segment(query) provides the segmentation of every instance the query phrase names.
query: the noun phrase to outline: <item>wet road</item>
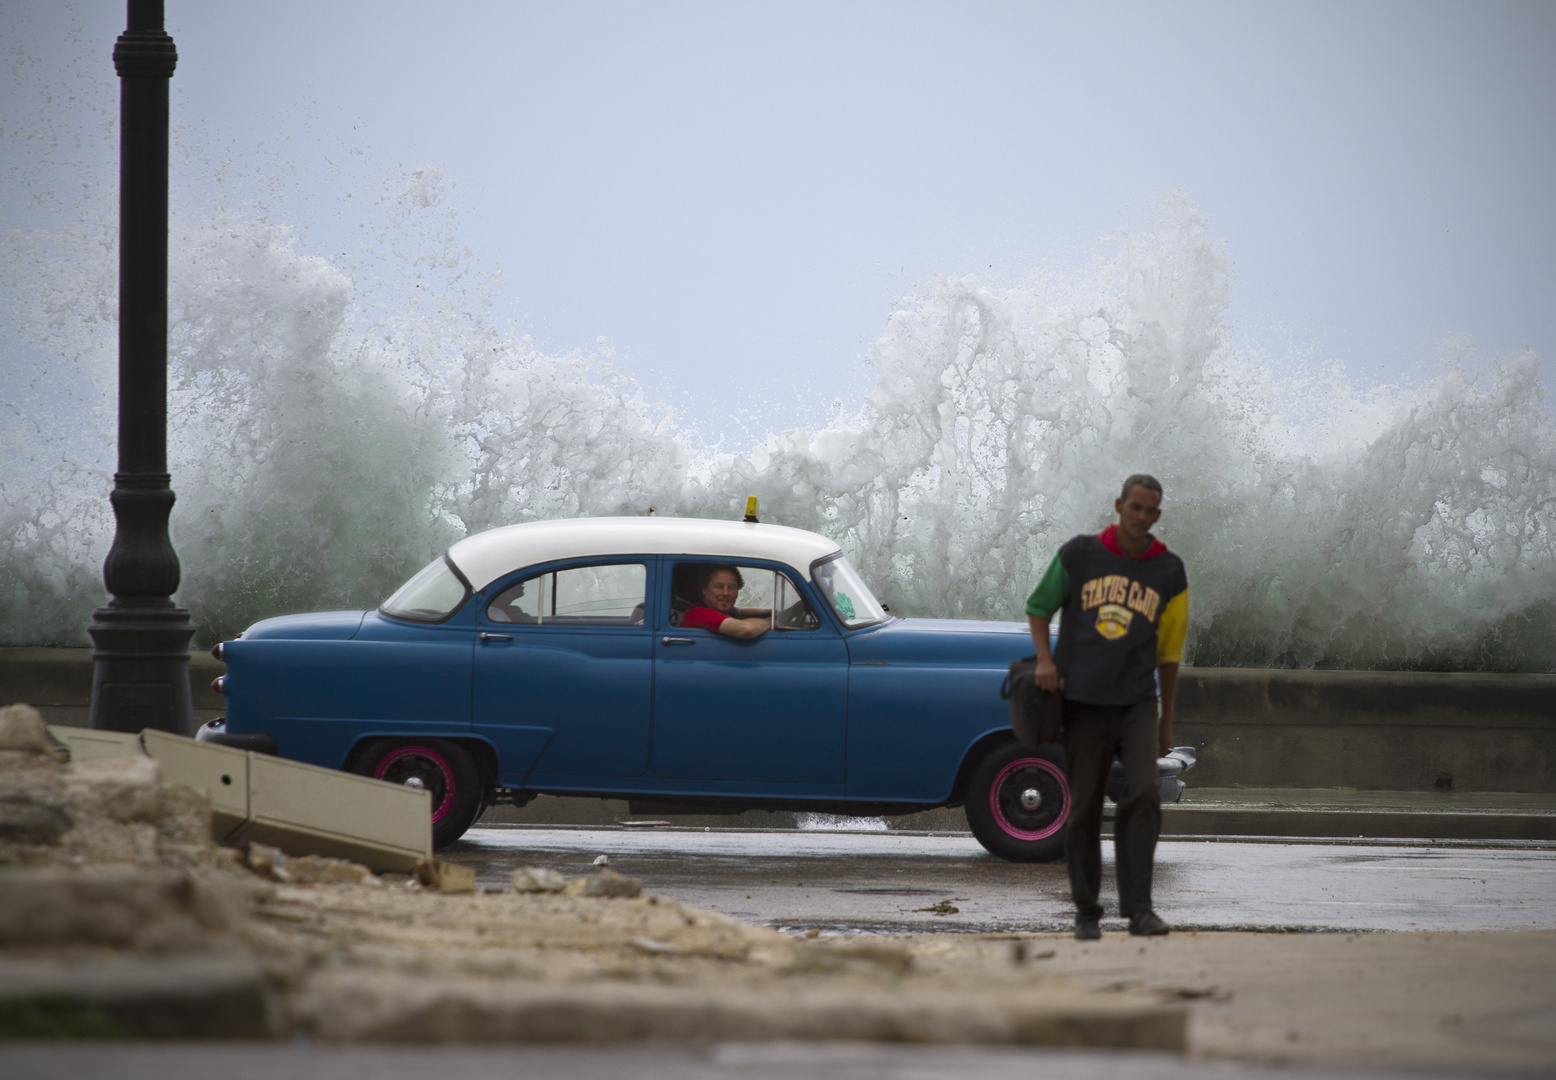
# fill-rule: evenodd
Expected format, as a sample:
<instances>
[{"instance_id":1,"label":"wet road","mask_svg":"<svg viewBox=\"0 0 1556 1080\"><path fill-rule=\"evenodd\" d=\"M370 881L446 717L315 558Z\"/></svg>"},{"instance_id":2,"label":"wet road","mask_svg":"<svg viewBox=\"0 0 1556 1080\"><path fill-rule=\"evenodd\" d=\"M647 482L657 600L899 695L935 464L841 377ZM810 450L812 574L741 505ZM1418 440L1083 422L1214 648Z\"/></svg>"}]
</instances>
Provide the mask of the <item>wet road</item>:
<instances>
[{"instance_id":1,"label":"wet road","mask_svg":"<svg viewBox=\"0 0 1556 1080\"><path fill-rule=\"evenodd\" d=\"M1072 919L1062 864L1016 865L993 859L969 836L830 832L595 829L476 828L443 855L477 867L481 886L505 889L511 869L528 864L554 867L571 876L591 872L593 858L605 853L613 869L640 878L649 891L749 921L790 929L891 932L997 932L1065 930ZM1556 849L1367 844L1163 842L1158 849L1154 904L1163 917L1183 929L1482 930L1556 929ZM1111 846L1105 843L1104 904L1116 915Z\"/></svg>"}]
</instances>

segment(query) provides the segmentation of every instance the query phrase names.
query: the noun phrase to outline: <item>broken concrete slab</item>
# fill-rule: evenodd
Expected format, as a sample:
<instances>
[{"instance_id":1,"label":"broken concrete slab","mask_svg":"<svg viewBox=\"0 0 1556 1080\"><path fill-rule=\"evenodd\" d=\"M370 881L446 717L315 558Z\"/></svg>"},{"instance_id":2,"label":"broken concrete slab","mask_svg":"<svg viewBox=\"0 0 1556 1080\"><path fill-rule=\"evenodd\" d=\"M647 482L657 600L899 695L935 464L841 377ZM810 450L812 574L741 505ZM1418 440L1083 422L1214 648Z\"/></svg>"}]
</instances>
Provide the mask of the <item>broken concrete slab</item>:
<instances>
[{"instance_id":1,"label":"broken concrete slab","mask_svg":"<svg viewBox=\"0 0 1556 1080\"><path fill-rule=\"evenodd\" d=\"M83 762L72 761L63 776L64 794L69 803L83 813L108 818L122 823L155 821L160 809L161 765L155 758L139 755L100 759Z\"/></svg>"},{"instance_id":2,"label":"broken concrete slab","mask_svg":"<svg viewBox=\"0 0 1556 1080\"><path fill-rule=\"evenodd\" d=\"M553 869L531 866L515 868L510 875L511 886L516 893L548 893L561 892L566 886L567 882L565 876Z\"/></svg>"},{"instance_id":3,"label":"broken concrete slab","mask_svg":"<svg viewBox=\"0 0 1556 1080\"><path fill-rule=\"evenodd\" d=\"M52 752L53 746L41 717L36 711L26 704L13 704L0 708L0 751L18 751L27 753L46 754Z\"/></svg>"},{"instance_id":4,"label":"broken concrete slab","mask_svg":"<svg viewBox=\"0 0 1556 1080\"><path fill-rule=\"evenodd\" d=\"M138 805L133 792L155 793L157 781L203 790L209 798L211 825L215 838L230 844L255 843L271 845L293 855L315 855L360 863L377 872L414 870L417 860L431 856L430 793L364 777L208 743L149 729L137 736L52 725L47 733L68 748L82 798L97 790L103 816L122 822L148 820L153 811L151 794ZM113 843L127 851L128 837L112 837ZM106 852L112 845L105 842L97 847ZM131 774L145 782L130 783Z\"/></svg>"},{"instance_id":5,"label":"broken concrete slab","mask_svg":"<svg viewBox=\"0 0 1556 1080\"><path fill-rule=\"evenodd\" d=\"M292 854L315 854L363 863L375 871L412 871L419 859L431 857L431 792L248 751L249 816L247 822L227 838L229 842L251 841L273 844Z\"/></svg>"},{"instance_id":6,"label":"broken concrete slab","mask_svg":"<svg viewBox=\"0 0 1556 1080\"><path fill-rule=\"evenodd\" d=\"M100 753L75 760L45 734L41 747L37 738L22 740L32 749L0 751L0 864L23 865L101 863L184 866L210 865L214 857L209 800L205 792L163 782L159 762L134 749L127 753L123 737L89 744ZM29 706L11 706L8 711L14 736L18 714L31 720L35 733L40 722Z\"/></svg>"},{"instance_id":7,"label":"broken concrete slab","mask_svg":"<svg viewBox=\"0 0 1556 1080\"><path fill-rule=\"evenodd\" d=\"M427 858L418 861L414 868L417 881L422 885L441 893L455 895L477 892L474 868L438 859Z\"/></svg>"},{"instance_id":8,"label":"broken concrete slab","mask_svg":"<svg viewBox=\"0 0 1556 1080\"><path fill-rule=\"evenodd\" d=\"M292 879L289 867L289 859L281 849L266 844L252 843L241 849L244 865L262 878L288 884Z\"/></svg>"},{"instance_id":9,"label":"broken concrete slab","mask_svg":"<svg viewBox=\"0 0 1556 1080\"><path fill-rule=\"evenodd\" d=\"M101 759L141 755L144 751L139 735L128 733L51 724L46 726L48 734L67 749L70 761L79 763Z\"/></svg>"},{"instance_id":10,"label":"broken concrete slab","mask_svg":"<svg viewBox=\"0 0 1556 1080\"><path fill-rule=\"evenodd\" d=\"M609 870L602 870L568 884L569 891L576 889L577 894L588 897L616 897L631 898L641 894L642 886L640 880Z\"/></svg>"},{"instance_id":11,"label":"broken concrete slab","mask_svg":"<svg viewBox=\"0 0 1556 1080\"><path fill-rule=\"evenodd\" d=\"M287 859L286 868L293 879L297 881L342 884L378 884L378 880L365 865L344 860L311 855Z\"/></svg>"},{"instance_id":12,"label":"broken concrete slab","mask_svg":"<svg viewBox=\"0 0 1556 1080\"><path fill-rule=\"evenodd\" d=\"M149 728L139 736L144 752L161 763L171 781L205 790L210 798L213 835L224 840L236 833L250 818L248 767L246 753L231 748L200 742Z\"/></svg>"}]
</instances>

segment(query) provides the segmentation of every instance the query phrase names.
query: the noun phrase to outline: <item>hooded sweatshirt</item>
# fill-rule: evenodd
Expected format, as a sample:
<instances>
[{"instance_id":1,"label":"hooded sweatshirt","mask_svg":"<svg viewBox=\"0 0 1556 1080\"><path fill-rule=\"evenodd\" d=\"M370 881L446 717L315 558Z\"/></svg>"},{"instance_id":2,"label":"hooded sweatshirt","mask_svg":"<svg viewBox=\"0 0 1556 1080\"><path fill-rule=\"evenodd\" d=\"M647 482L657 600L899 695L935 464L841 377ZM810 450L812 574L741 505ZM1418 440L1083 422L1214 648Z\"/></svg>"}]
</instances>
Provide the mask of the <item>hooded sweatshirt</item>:
<instances>
[{"instance_id":1,"label":"hooded sweatshirt","mask_svg":"<svg viewBox=\"0 0 1556 1080\"><path fill-rule=\"evenodd\" d=\"M1063 611L1056 662L1064 681L1063 698L1095 705L1129 705L1157 695L1155 673L1158 663L1181 663L1188 618L1188 584L1183 561L1153 536L1147 550L1139 556L1126 555L1118 545L1116 524L1097 535L1080 534L1063 544L1026 603L1026 614L1048 619L1057 611Z\"/></svg>"}]
</instances>

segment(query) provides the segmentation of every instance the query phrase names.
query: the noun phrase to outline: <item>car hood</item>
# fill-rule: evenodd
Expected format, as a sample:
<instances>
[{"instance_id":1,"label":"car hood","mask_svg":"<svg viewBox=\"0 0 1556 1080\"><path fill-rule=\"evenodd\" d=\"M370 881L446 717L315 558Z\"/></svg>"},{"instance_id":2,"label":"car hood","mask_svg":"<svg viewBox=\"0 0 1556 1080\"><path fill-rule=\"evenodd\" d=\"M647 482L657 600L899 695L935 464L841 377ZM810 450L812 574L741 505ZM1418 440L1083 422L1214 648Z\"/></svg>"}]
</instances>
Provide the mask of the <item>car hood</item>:
<instances>
[{"instance_id":1,"label":"car hood","mask_svg":"<svg viewBox=\"0 0 1556 1080\"><path fill-rule=\"evenodd\" d=\"M975 666L1006 667L1010 661L1034 653L1028 625L1015 622L921 619L896 620L849 636L850 661L855 664Z\"/></svg>"},{"instance_id":2,"label":"car hood","mask_svg":"<svg viewBox=\"0 0 1556 1080\"><path fill-rule=\"evenodd\" d=\"M266 619L252 625L243 632L242 640L269 639L320 640L348 640L358 632L366 613L361 611L337 611L290 615Z\"/></svg>"}]
</instances>

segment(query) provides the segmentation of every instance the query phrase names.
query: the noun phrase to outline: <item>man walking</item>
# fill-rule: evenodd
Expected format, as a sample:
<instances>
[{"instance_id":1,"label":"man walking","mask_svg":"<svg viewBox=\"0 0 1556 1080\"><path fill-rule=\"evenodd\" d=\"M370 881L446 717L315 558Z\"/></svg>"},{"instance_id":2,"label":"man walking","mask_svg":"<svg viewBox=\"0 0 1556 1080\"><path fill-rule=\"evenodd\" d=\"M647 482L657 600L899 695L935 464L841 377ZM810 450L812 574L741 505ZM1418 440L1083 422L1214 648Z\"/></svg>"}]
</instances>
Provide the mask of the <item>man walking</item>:
<instances>
[{"instance_id":1,"label":"man walking","mask_svg":"<svg viewBox=\"0 0 1556 1080\"><path fill-rule=\"evenodd\" d=\"M1035 683L1044 690L1061 691L1064 702L1064 744L1073 803L1066 849L1078 940L1100 939L1101 828L1103 799L1113 756L1119 755L1126 785L1115 820L1115 852L1121 911L1133 935L1166 935L1170 927L1152 910L1151 891L1154 852L1162 821L1156 757L1170 750L1176 685L1188 618L1188 587L1184 563L1150 532L1160 515L1162 485L1150 475L1134 474L1125 481L1115 507L1119 520L1098 535L1078 534L1060 548L1025 605L1037 656ZM1058 656L1049 651L1049 620L1062 609Z\"/></svg>"}]
</instances>

